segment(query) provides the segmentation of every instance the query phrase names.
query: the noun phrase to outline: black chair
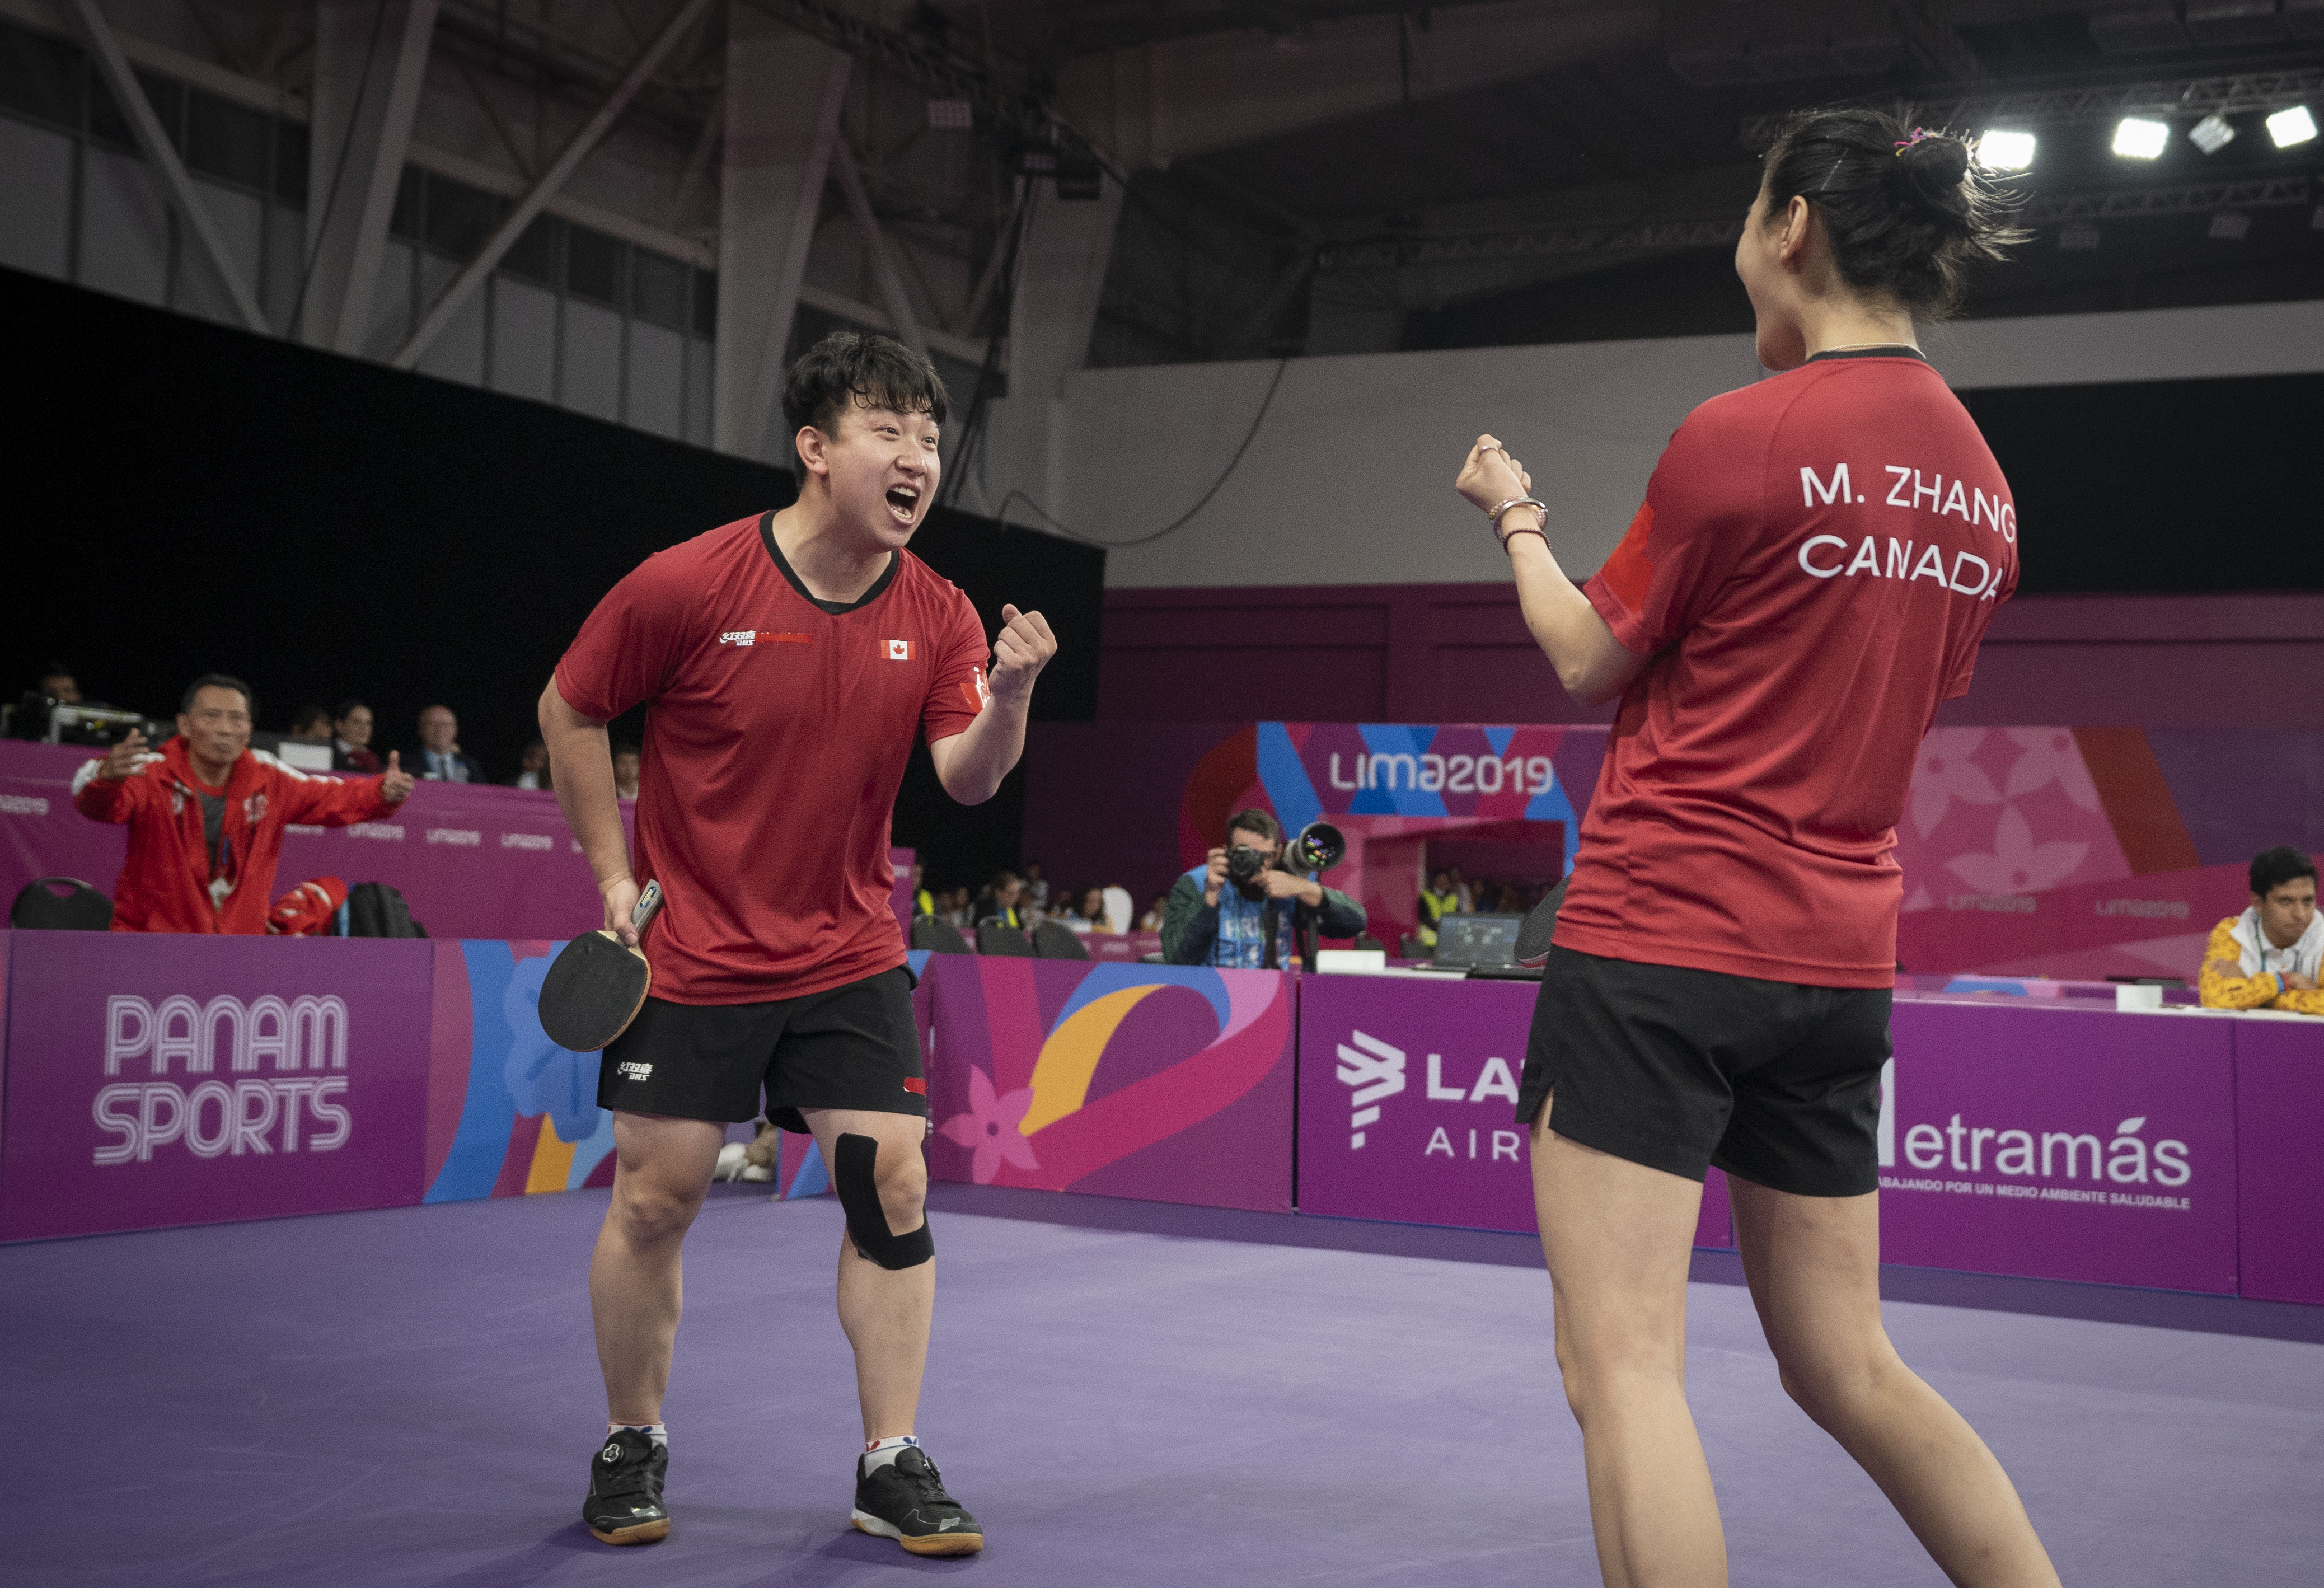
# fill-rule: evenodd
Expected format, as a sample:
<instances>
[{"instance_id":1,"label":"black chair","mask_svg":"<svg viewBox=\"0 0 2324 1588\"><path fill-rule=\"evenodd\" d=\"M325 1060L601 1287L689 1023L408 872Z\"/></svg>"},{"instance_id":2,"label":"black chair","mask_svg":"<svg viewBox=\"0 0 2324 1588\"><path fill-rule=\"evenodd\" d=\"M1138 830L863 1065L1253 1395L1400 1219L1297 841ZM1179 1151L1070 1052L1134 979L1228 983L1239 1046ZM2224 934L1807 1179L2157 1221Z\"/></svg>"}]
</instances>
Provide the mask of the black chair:
<instances>
[{"instance_id":1,"label":"black chair","mask_svg":"<svg viewBox=\"0 0 2324 1588\"><path fill-rule=\"evenodd\" d=\"M8 922L14 928L106 931L111 928L114 906L109 896L84 882L66 877L42 877L26 885L14 900Z\"/></svg>"},{"instance_id":2,"label":"black chair","mask_svg":"<svg viewBox=\"0 0 2324 1588\"><path fill-rule=\"evenodd\" d=\"M1351 946L1357 950L1384 951L1384 944L1378 938L1366 931L1359 934L1353 941Z\"/></svg>"},{"instance_id":3,"label":"black chair","mask_svg":"<svg viewBox=\"0 0 2324 1588\"><path fill-rule=\"evenodd\" d=\"M967 955L973 952L958 929L947 922L931 915L921 915L915 918L911 925L910 946L914 950L927 950L934 953Z\"/></svg>"},{"instance_id":4,"label":"black chair","mask_svg":"<svg viewBox=\"0 0 2324 1588\"><path fill-rule=\"evenodd\" d=\"M979 922L976 930L976 951L982 955L1028 957L1034 957L1036 952L1032 944L1020 929L1011 927L997 917L989 917Z\"/></svg>"},{"instance_id":5,"label":"black chair","mask_svg":"<svg viewBox=\"0 0 2324 1588\"><path fill-rule=\"evenodd\" d=\"M1415 936L1406 935L1401 937L1399 952L1397 957L1406 959L1430 959L1434 950Z\"/></svg>"},{"instance_id":6,"label":"black chair","mask_svg":"<svg viewBox=\"0 0 2324 1588\"><path fill-rule=\"evenodd\" d=\"M1091 956L1081 937L1056 921L1045 919L1037 925L1032 935L1033 952L1038 958L1088 961Z\"/></svg>"}]
</instances>

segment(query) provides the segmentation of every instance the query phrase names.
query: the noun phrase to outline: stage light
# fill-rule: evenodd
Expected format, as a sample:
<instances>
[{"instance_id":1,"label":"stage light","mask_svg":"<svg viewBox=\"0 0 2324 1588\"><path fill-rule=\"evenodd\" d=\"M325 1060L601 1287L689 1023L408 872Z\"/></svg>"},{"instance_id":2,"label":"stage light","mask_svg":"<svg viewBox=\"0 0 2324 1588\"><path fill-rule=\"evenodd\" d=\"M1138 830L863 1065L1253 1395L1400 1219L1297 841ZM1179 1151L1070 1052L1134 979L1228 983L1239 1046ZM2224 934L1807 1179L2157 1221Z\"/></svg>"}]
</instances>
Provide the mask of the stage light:
<instances>
[{"instance_id":1,"label":"stage light","mask_svg":"<svg viewBox=\"0 0 2324 1588\"><path fill-rule=\"evenodd\" d=\"M2277 112L2266 117L2265 125L2277 148L2288 148L2313 140L2318 136L2318 126L2306 105L2297 105Z\"/></svg>"},{"instance_id":2,"label":"stage light","mask_svg":"<svg viewBox=\"0 0 2324 1588\"><path fill-rule=\"evenodd\" d=\"M2196 124L2190 131L2190 140L2206 155L2215 153L2235 139L2236 131L2222 114L2215 112Z\"/></svg>"},{"instance_id":3,"label":"stage light","mask_svg":"<svg viewBox=\"0 0 2324 1588\"><path fill-rule=\"evenodd\" d=\"M2166 123L2131 117L2121 120L2116 131L2112 145L2113 152L2121 156L2142 159L2154 159L2163 152L2168 143L2170 129Z\"/></svg>"},{"instance_id":4,"label":"stage light","mask_svg":"<svg viewBox=\"0 0 2324 1588\"><path fill-rule=\"evenodd\" d=\"M2251 225L2251 217L2247 212L2222 211L2214 214L2209 220L2208 235L2211 239L2240 241L2247 236Z\"/></svg>"},{"instance_id":5,"label":"stage light","mask_svg":"<svg viewBox=\"0 0 2324 1588\"><path fill-rule=\"evenodd\" d=\"M1977 147L1978 162L1987 171L1998 173L2020 171L2029 169L2034 162L2037 141L2032 133L2014 131L1988 130L1979 138Z\"/></svg>"}]
</instances>

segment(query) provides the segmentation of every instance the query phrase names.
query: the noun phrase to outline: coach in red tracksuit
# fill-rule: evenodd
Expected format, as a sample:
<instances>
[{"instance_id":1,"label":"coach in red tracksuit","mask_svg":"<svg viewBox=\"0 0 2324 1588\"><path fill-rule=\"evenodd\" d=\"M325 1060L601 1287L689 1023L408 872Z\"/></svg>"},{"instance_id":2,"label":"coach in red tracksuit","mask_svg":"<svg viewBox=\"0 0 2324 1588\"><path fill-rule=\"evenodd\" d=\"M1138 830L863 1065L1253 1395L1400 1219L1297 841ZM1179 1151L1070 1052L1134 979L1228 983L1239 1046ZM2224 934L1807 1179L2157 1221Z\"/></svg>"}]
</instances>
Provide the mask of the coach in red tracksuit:
<instances>
[{"instance_id":1,"label":"coach in red tracksuit","mask_svg":"<svg viewBox=\"0 0 2324 1588\"><path fill-rule=\"evenodd\" d=\"M178 734L153 753L135 731L102 758L84 764L73 780L75 805L85 817L130 826L128 854L115 893L114 930L262 935L265 926L284 829L290 824L343 826L386 816L408 797L415 782L391 754L388 772L370 779L340 780L311 777L250 748L252 698L246 684L225 675L209 673L188 688L177 720Z\"/></svg>"}]
</instances>

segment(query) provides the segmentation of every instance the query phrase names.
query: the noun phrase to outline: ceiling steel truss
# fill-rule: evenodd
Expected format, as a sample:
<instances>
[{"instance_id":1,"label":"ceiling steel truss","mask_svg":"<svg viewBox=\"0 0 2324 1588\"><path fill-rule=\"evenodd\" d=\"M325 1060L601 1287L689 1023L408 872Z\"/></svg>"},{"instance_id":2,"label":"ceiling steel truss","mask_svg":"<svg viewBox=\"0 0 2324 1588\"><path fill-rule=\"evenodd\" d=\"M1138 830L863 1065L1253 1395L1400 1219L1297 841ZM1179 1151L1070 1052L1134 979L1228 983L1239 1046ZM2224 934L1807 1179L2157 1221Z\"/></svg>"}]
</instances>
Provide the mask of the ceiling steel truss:
<instances>
[{"instance_id":1,"label":"ceiling steel truss","mask_svg":"<svg viewBox=\"0 0 2324 1588\"><path fill-rule=\"evenodd\" d=\"M1316 254L1317 271L1342 274L1581 254L1683 250L1730 245L1742 231L1742 215L1573 223L1434 235L1373 238L1327 245ZM2034 196L2020 212L2021 224L2038 228L2065 222L2299 206L2310 202L2316 189L2310 176L2300 176Z\"/></svg>"},{"instance_id":2,"label":"ceiling steel truss","mask_svg":"<svg viewBox=\"0 0 2324 1588\"><path fill-rule=\"evenodd\" d=\"M1973 129L1999 126L2014 129L2105 123L2127 115L2200 117L2209 115L2273 110L2324 95L2324 66L2132 83L1914 100L1912 118L1925 125ZM1754 150L1768 147L1784 118L1779 114L1745 117L1739 129L1742 143Z\"/></svg>"}]
</instances>

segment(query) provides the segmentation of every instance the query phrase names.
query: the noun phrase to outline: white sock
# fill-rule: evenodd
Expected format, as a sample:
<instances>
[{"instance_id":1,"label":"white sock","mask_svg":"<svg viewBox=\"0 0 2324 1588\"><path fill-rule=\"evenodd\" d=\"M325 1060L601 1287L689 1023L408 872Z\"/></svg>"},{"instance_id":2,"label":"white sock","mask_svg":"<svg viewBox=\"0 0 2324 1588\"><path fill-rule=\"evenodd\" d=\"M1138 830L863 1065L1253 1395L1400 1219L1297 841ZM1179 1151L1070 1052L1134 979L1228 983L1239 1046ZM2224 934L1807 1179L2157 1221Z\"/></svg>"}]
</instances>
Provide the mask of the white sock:
<instances>
[{"instance_id":1,"label":"white sock","mask_svg":"<svg viewBox=\"0 0 2324 1588\"><path fill-rule=\"evenodd\" d=\"M608 1421L608 1437L623 1429L646 1433L655 1445L666 1448L669 1443L666 1424L658 1422L650 1424L625 1424Z\"/></svg>"},{"instance_id":2,"label":"white sock","mask_svg":"<svg viewBox=\"0 0 2324 1588\"><path fill-rule=\"evenodd\" d=\"M892 1464L905 1448L919 1446L919 1442L915 1436L906 1435L867 1443L860 1464L861 1474L866 1476L882 1467Z\"/></svg>"}]
</instances>

